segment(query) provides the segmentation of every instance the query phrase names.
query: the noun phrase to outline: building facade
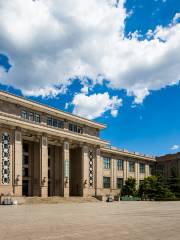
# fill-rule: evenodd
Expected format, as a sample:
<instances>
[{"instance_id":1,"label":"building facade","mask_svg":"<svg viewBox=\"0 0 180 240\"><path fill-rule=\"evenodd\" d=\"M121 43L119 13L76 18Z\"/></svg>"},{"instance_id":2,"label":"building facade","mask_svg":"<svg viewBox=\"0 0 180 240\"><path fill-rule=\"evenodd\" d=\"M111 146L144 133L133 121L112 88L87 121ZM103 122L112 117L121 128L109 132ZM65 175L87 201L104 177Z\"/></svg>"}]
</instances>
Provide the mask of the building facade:
<instances>
[{"instance_id":1,"label":"building facade","mask_svg":"<svg viewBox=\"0 0 180 240\"><path fill-rule=\"evenodd\" d=\"M162 156L156 158L156 171L157 173L162 175L166 180L172 177L173 176L180 177L180 152L179 152L175 154L169 154Z\"/></svg>"},{"instance_id":2,"label":"building facade","mask_svg":"<svg viewBox=\"0 0 180 240\"><path fill-rule=\"evenodd\" d=\"M102 124L61 111L2 91L0 91L0 190L0 194L5 194L9 193L18 196L39 196L43 197L52 196L103 196L108 194L117 195L125 181L130 176L136 178L137 184L146 177L151 175L151 169L155 162L155 158L137 153L131 153L127 151L111 147L108 142L100 138L100 133L106 126Z\"/></svg>"}]
</instances>

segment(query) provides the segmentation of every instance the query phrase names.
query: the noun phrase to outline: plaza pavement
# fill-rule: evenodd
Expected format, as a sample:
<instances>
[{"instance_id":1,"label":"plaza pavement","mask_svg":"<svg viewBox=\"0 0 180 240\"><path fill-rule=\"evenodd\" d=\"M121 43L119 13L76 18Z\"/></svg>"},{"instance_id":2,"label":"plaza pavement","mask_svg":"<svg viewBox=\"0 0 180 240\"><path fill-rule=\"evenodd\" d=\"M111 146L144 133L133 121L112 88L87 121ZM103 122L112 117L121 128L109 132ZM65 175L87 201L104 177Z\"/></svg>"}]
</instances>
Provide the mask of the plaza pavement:
<instances>
[{"instance_id":1,"label":"plaza pavement","mask_svg":"<svg viewBox=\"0 0 180 240\"><path fill-rule=\"evenodd\" d=\"M15 206L0 206L0 240L60 240L64 239L71 240L71 239L86 240L90 239L95 240L105 239L112 240L116 239L123 240L180 240L180 202L117 202L113 203L97 202L92 202L90 203L71 203L49 204L39 204Z\"/></svg>"}]
</instances>

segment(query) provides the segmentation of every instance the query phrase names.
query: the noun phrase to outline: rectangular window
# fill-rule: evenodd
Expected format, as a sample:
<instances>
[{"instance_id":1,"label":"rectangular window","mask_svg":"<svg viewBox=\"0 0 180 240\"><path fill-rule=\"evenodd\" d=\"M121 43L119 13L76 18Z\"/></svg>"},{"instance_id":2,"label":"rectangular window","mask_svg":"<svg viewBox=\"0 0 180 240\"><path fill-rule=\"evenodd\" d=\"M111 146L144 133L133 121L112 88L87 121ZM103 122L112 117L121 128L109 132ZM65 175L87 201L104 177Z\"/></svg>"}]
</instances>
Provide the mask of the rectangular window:
<instances>
[{"instance_id":1,"label":"rectangular window","mask_svg":"<svg viewBox=\"0 0 180 240\"><path fill-rule=\"evenodd\" d=\"M83 132L82 128L74 124L70 123L69 124L69 131L77 132L78 133L82 134Z\"/></svg>"},{"instance_id":2,"label":"rectangular window","mask_svg":"<svg viewBox=\"0 0 180 240\"><path fill-rule=\"evenodd\" d=\"M31 121L34 121L34 114L35 113L29 112L29 118L27 118Z\"/></svg>"},{"instance_id":3,"label":"rectangular window","mask_svg":"<svg viewBox=\"0 0 180 240\"><path fill-rule=\"evenodd\" d=\"M117 178L117 189L122 189L123 185L123 178Z\"/></svg>"},{"instance_id":4,"label":"rectangular window","mask_svg":"<svg viewBox=\"0 0 180 240\"><path fill-rule=\"evenodd\" d=\"M53 126L56 127L58 126L57 120L55 119L53 119Z\"/></svg>"},{"instance_id":5,"label":"rectangular window","mask_svg":"<svg viewBox=\"0 0 180 240\"><path fill-rule=\"evenodd\" d=\"M40 123L40 115L35 113L34 117L34 121L38 123Z\"/></svg>"},{"instance_id":6,"label":"rectangular window","mask_svg":"<svg viewBox=\"0 0 180 240\"><path fill-rule=\"evenodd\" d=\"M51 117L47 117L47 125L52 126L52 118Z\"/></svg>"},{"instance_id":7,"label":"rectangular window","mask_svg":"<svg viewBox=\"0 0 180 240\"><path fill-rule=\"evenodd\" d=\"M64 128L64 124L63 121L58 120L58 128Z\"/></svg>"},{"instance_id":8,"label":"rectangular window","mask_svg":"<svg viewBox=\"0 0 180 240\"><path fill-rule=\"evenodd\" d=\"M123 171L124 161L122 160L117 160L117 170L119 171Z\"/></svg>"},{"instance_id":9,"label":"rectangular window","mask_svg":"<svg viewBox=\"0 0 180 240\"><path fill-rule=\"evenodd\" d=\"M23 119L27 119L28 117L27 116L27 112L24 110L21 111L21 116Z\"/></svg>"},{"instance_id":10,"label":"rectangular window","mask_svg":"<svg viewBox=\"0 0 180 240\"><path fill-rule=\"evenodd\" d=\"M111 159L108 157L103 157L104 167L104 169L110 169Z\"/></svg>"},{"instance_id":11,"label":"rectangular window","mask_svg":"<svg viewBox=\"0 0 180 240\"><path fill-rule=\"evenodd\" d=\"M140 173L145 173L145 164L141 163L139 165L139 169Z\"/></svg>"},{"instance_id":12,"label":"rectangular window","mask_svg":"<svg viewBox=\"0 0 180 240\"><path fill-rule=\"evenodd\" d=\"M73 131L73 125L71 124L69 124L69 131Z\"/></svg>"},{"instance_id":13,"label":"rectangular window","mask_svg":"<svg viewBox=\"0 0 180 240\"><path fill-rule=\"evenodd\" d=\"M21 118L25 119L29 119L27 120L32 121L40 123L40 115L36 113L32 112L27 112L29 111L22 110L21 113Z\"/></svg>"},{"instance_id":14,"label":"rectangular window","mask_svg":"<svg viewBox=\"0 0 180 240\"><path fill-rule=\"evenodd\" d=\"M83 133L82 128L78 127L78 131L77 129L78 133L82 134Z\"/></svg>"},{"instance_id":15,"label":"rectangular window","mask_svg":"<svg viewBox=\"0 0 180 240\"><path fill-rule=\"evenodd\" d=\"M129 164L129 172L135 172L135 162L130 161Z\"/></svg>"},{"instance_id":16,"label":"rectangular window","mask_svg":"<svg viewBox=\"0 0 180 240\"><path fill-rule=\"evenodd\" d=\"M103 177L103 187L106 188L110 188L110 177Z\"/></svg>"}]
</instances>

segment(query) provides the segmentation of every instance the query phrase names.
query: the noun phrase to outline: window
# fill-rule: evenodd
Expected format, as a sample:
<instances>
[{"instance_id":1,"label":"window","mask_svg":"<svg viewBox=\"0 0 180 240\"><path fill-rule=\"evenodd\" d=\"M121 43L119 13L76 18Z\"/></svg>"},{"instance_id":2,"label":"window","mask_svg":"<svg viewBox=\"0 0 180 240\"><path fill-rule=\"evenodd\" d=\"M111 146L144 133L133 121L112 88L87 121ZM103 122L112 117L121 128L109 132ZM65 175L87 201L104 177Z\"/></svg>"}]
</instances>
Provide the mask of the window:
<instances>
[{"instance_id":1,"label":"window","mask_svg":"<svg viewBox=\"0 0 180 240\"><path fill-rule=\"evenodd\" d=\"M27 119L27 113L24 109L22 112L21 110L21 116L23 119Z\"/></svg>"},{"instance_id":2,"label":"window","mask_svg":"<svg viewBox=\"0 0 180 240\"><path fill-rule=\"evenodd\" d=\"M103 157L104 165L104 169L110 169L110 167L111 159L108 157Z\"/></svg>"},{"instance_id":3,"label":"window","mask_svg":"<svg viewBox=\"0 0 180 240\"><path fill-rule=\"evenodd\" d=\"M58 120L58 128L64 128L64 124L63 121Z\"/></svg>"},{"instance_id":4,"label":"window","mask_svg":"<svg viewBox=\"0 0 180 240\"><path fill-rule=\"evenodd\" d=\"M29 117L27 118L31 121L34 121L34 113L30 112L29 113Z\"/></svg>"},{"instance_id":5,"label":"window","mask_svg":"<svg viewBox=\"0 0 180 240\"><path fill-rule=\"evenodd\" d=\"M110 188L110 177L103 177L103 187L106 188Z\"/></svg>"},{"instance_id":6,"label":"window","mask_svg":"<svg viewBox=\"0 0 180 240\"><path fill-rule=\"evenodd\" d=\"M117 178L117 189L122 189L123 185L123 178Z\"/></svg>"},{"instance_id":7,"label":"window","mask_svg":"<svg viewBox=\"0 0 180 240\"><path fill-rule=\"evenodd\" d=\"M64 128L64 122L60 120L55 119L51 117L47 117L47 125L59 128Z\"/></svg>"},{"instance_id":8,"label":"window","mask_svg":"<svg viewBox=\"0 0 180 240\"><path fill-rule=\"evenodd\" d=\"M28 119L30 121L34 121L35 122L40 123L40 115L36 113L32 112L27 112L29 111L22 110L21 113L21 118L26 119Z\"/></svg>"},{"instance_id":9,"label":"window","mask_svg":"<svg viewBox=\"0 0 180 240\"><path fill-rule=\"evenodd\" d=\"M83 131L82 127L80 127L74 124L70 123L69 124L69 131L77 132L78 133L82 134L83 132Z\"/></svg>"},{"instance_id":10,"label":"window","mask_svg":"<svg viewBox=\"0 0 180 240\"><path fill-rule=\"evenodd\" d=\"M124 161L122 160L117 160L117 169L118 171L122 171L123 169Z\"/></svg>"},{"instance_id":11,"label":"window","mask_svg":"<svg viewBox=\"0 0 180 240\"><path fill-rule=\"evenodd\" d=\"M47 117L47 125L52 126L52 118L51 117Z\"/></svg>"},{"instance_id":12,"label":"window","mask_svg":"<svg viewBox=\"0 0 180 240\"><path fill-rule=\"evenodd\" d=\"M40 123L40 115L35 113L34 117L34 121L38 123Z\"/></svg>"},{"instance_id":13,"label":"window","mask_svg":"<svg viewBox=\"0 0 180 240\"><path fill-rule=\"evenodd\" d=\"M53 119L53 126L56 127L58 126L57 120L55 119Z\"/></svg>"},{"instance_id":14,"label":"window","mask_svg":"<svg viewBox=\"0 0 180 240\"><path fill-rule=\"evenodd\" d=\"M145 164L141 163L140 162L139 169L140 173L145 173Z\"/></svg>"},{"instance_id":15,"label":"window","mask_svg":"<svg viewBox=\"0 0 180 240\"><path fill-rule=\"evenodd\" d=\"M129 165L129 172L135 172L135 162L131 162L130 160Z\"/></svg>"}]
</instances>

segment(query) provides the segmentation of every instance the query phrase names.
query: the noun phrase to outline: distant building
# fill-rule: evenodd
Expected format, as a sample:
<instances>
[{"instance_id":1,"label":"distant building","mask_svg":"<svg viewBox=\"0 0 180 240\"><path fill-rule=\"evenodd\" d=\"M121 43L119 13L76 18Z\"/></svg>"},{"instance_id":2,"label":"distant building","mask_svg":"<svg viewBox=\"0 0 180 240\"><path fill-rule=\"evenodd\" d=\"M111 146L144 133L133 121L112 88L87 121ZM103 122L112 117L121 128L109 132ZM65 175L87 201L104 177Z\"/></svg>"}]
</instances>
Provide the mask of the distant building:
<instances>
[{"instance_id":1,"label":"distant building","mask_svg":"<svg viewBox=\"0 0 180 240\"><path fill-rule=\"evenodd\" d=\"M156 158L157 161L156 166L156 172L160 174L166 179L167 179L175 175L178 177L180 177L180 152L179 152L175 154L170 154L162 156Z\"/></svg>"},{"instance_id":2,"label":"distant building","mask_svg":"<svg viewBox=\"0 0 180 240\"><path fill-rule=\"evenodd\" d=\"M2 91L0 91L0 194L12 193L17 196L39 196L43 197L52 196L102 196L108 194L115 195L119 193L125 181L128 177L132 177L137 180L137 184L146 177L151 175L153 167L156 161L154 157L128 152L129 151L110 147L108 142L101 139L99 134L102 129L106 128L105 125L46 106Z\"/></svg>"}]
</instances>

